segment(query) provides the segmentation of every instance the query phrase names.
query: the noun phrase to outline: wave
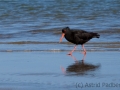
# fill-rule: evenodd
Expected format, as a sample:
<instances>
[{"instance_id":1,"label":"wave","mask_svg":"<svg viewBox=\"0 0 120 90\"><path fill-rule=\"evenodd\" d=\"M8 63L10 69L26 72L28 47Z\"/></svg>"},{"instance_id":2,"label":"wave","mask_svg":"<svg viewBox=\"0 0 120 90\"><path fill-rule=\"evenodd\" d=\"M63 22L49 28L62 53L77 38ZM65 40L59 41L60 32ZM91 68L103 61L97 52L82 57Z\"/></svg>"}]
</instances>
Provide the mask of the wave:
<instances>
[{"instance_id":1,"label":"wave","mask_svg":"<svg viewBox=\"0 0 120 90\"><path fill-rule=\"evenodd\" d=\"M72 49L74 45L68 42L61 42L63 43L55 42L48 42L32 41L19 41L17 42L0 42L0 44L2 47L0 50L0 52L67 52L65 51L69 52ZM120 51L120 42L89 42L85 44L85 47L88 52L103 51ZM77 51L82 51L82 49L76 49L78 50L74 50ZM80 44L79 47L81 47Z\"/></svg>"}]
</instances>

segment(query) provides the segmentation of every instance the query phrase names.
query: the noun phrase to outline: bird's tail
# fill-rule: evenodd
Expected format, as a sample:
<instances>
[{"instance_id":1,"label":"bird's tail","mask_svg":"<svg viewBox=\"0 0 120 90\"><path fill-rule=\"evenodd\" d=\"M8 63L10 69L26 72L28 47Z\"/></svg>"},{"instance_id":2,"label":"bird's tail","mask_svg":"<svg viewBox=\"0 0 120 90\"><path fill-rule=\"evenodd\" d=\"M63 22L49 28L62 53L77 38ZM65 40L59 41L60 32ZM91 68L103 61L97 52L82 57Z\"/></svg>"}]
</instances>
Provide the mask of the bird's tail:
<instances>
[{"instance_id":1,"label":"bird's tail","mask_svg":"<svg viewBox=\"0 0 120 90\"><path fill-rule=\"evenodd\" d=\"M101 36L97 33L93 33L92 31L91 35L92 34L94 38L99 38Z\"/></svg>"}]
</instances>

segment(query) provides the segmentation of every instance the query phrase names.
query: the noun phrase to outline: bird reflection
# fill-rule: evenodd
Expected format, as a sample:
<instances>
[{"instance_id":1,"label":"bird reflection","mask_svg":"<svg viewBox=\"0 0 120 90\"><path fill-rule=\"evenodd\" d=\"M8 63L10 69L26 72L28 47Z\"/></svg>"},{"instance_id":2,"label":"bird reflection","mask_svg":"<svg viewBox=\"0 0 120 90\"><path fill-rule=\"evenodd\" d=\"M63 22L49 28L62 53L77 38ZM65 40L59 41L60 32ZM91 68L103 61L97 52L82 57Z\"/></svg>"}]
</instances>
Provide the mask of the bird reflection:
<instances>
[{"instance_id":1,"label":"bird reflection","mask_svg":"<svg viewBox=\"0 0 120 90\"><path fill-rule=\"evenodd\" d=\"M94 71L100 67L100 65L95 65L88 63L86 63L84 59L85 59L85 56L83 56L82 60L78 60L73 56L71 54L72 59L76 62L74 63L73 64L68 66L66 69L66 70L62 67L61 66L62 72L66 75L85 75L89 74L90 71Z\"/></svg>"},{"instance_id":2,"label":"bird reflection","mask_svg":"<svg viewBox=\"0 0 120 90\"><path fill-rule=\"evenodd\" d=\"M69 55L76 63L79 62L73 55ZM84 62L86 55L84 55L81 61Z\"/></svg>"}]
</instances>

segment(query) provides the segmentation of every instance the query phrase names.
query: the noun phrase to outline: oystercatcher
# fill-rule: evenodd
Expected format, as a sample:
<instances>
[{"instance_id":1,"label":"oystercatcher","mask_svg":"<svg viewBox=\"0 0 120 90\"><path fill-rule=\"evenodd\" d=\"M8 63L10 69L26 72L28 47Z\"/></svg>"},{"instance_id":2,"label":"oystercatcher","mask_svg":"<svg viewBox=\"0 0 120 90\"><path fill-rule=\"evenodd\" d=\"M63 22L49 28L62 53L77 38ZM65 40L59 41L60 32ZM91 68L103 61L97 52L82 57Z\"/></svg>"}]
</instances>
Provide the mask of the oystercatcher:
<instances>
[{"instance_id":1,"label":"oystercatcher","mask_svg":"<svg viewBox=\"0 0 120 90\"><path fill-rule=\"evenodd\" d=\"M73 47L75 48L70 52L69 53L68 55L73 55L71 54L75 51L73 50L76 50L77 45L81 44L79 45L82 45L83 53L85 56L86 54L86 49L84 48L84 44L90 40L90 39L94 38L98 38L101 36L97 33L84 31L85 30L72 30L68 27L66 27L62 29L62 35L59 42L61 42L64 37L67 38L65 39L74 44L77 44Z\"/></svg>"}]
</instances>

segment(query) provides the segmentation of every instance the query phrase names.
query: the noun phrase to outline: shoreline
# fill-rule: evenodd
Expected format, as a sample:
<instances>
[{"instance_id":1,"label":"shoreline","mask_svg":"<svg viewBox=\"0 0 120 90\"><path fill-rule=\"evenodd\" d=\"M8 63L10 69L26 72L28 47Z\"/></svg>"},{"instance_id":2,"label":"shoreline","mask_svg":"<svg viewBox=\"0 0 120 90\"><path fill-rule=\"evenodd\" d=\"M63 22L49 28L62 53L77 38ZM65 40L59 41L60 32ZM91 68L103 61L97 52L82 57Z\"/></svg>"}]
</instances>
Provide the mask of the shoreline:
<instances>
[{"instance_id":1,"label":"shoreline","mask_svg":"<svg viewBox=\"0 0 120 90\"><path fill-rule=\"evenodd\" d=\"M61 42L63 43L55 42L47 42L31 41L21 41L17 42L0 42L1 48L0 47L0 52L68 52L73 49L74 46L75 45L69 42ZM101 51L99 52L112 51L116 51L120 52L120 42L86 42L88 43L84 44L87 51L90 52L97 52ZM81 52L82 50L81 45L78 45L77 50L76 48L75 52Z\"/></svg>"},{"instance_id":2,"label":"shoreline","mask_svg":"<svg viewBox=\"0 0 120 90\"><path fill-rule=\"evenodd\" d=\"M27 50L0 50L0 52L51 52L55 53L64 52L68 52L72 50L60 50L56 49L48 50L31 50L27 49L29 50L25 49ZM111 50L85 50L88 52L120 52L120 50L113 49ZM76 50L73 52L82 52L84 50Z\"/></svg>"}]
</instances>

